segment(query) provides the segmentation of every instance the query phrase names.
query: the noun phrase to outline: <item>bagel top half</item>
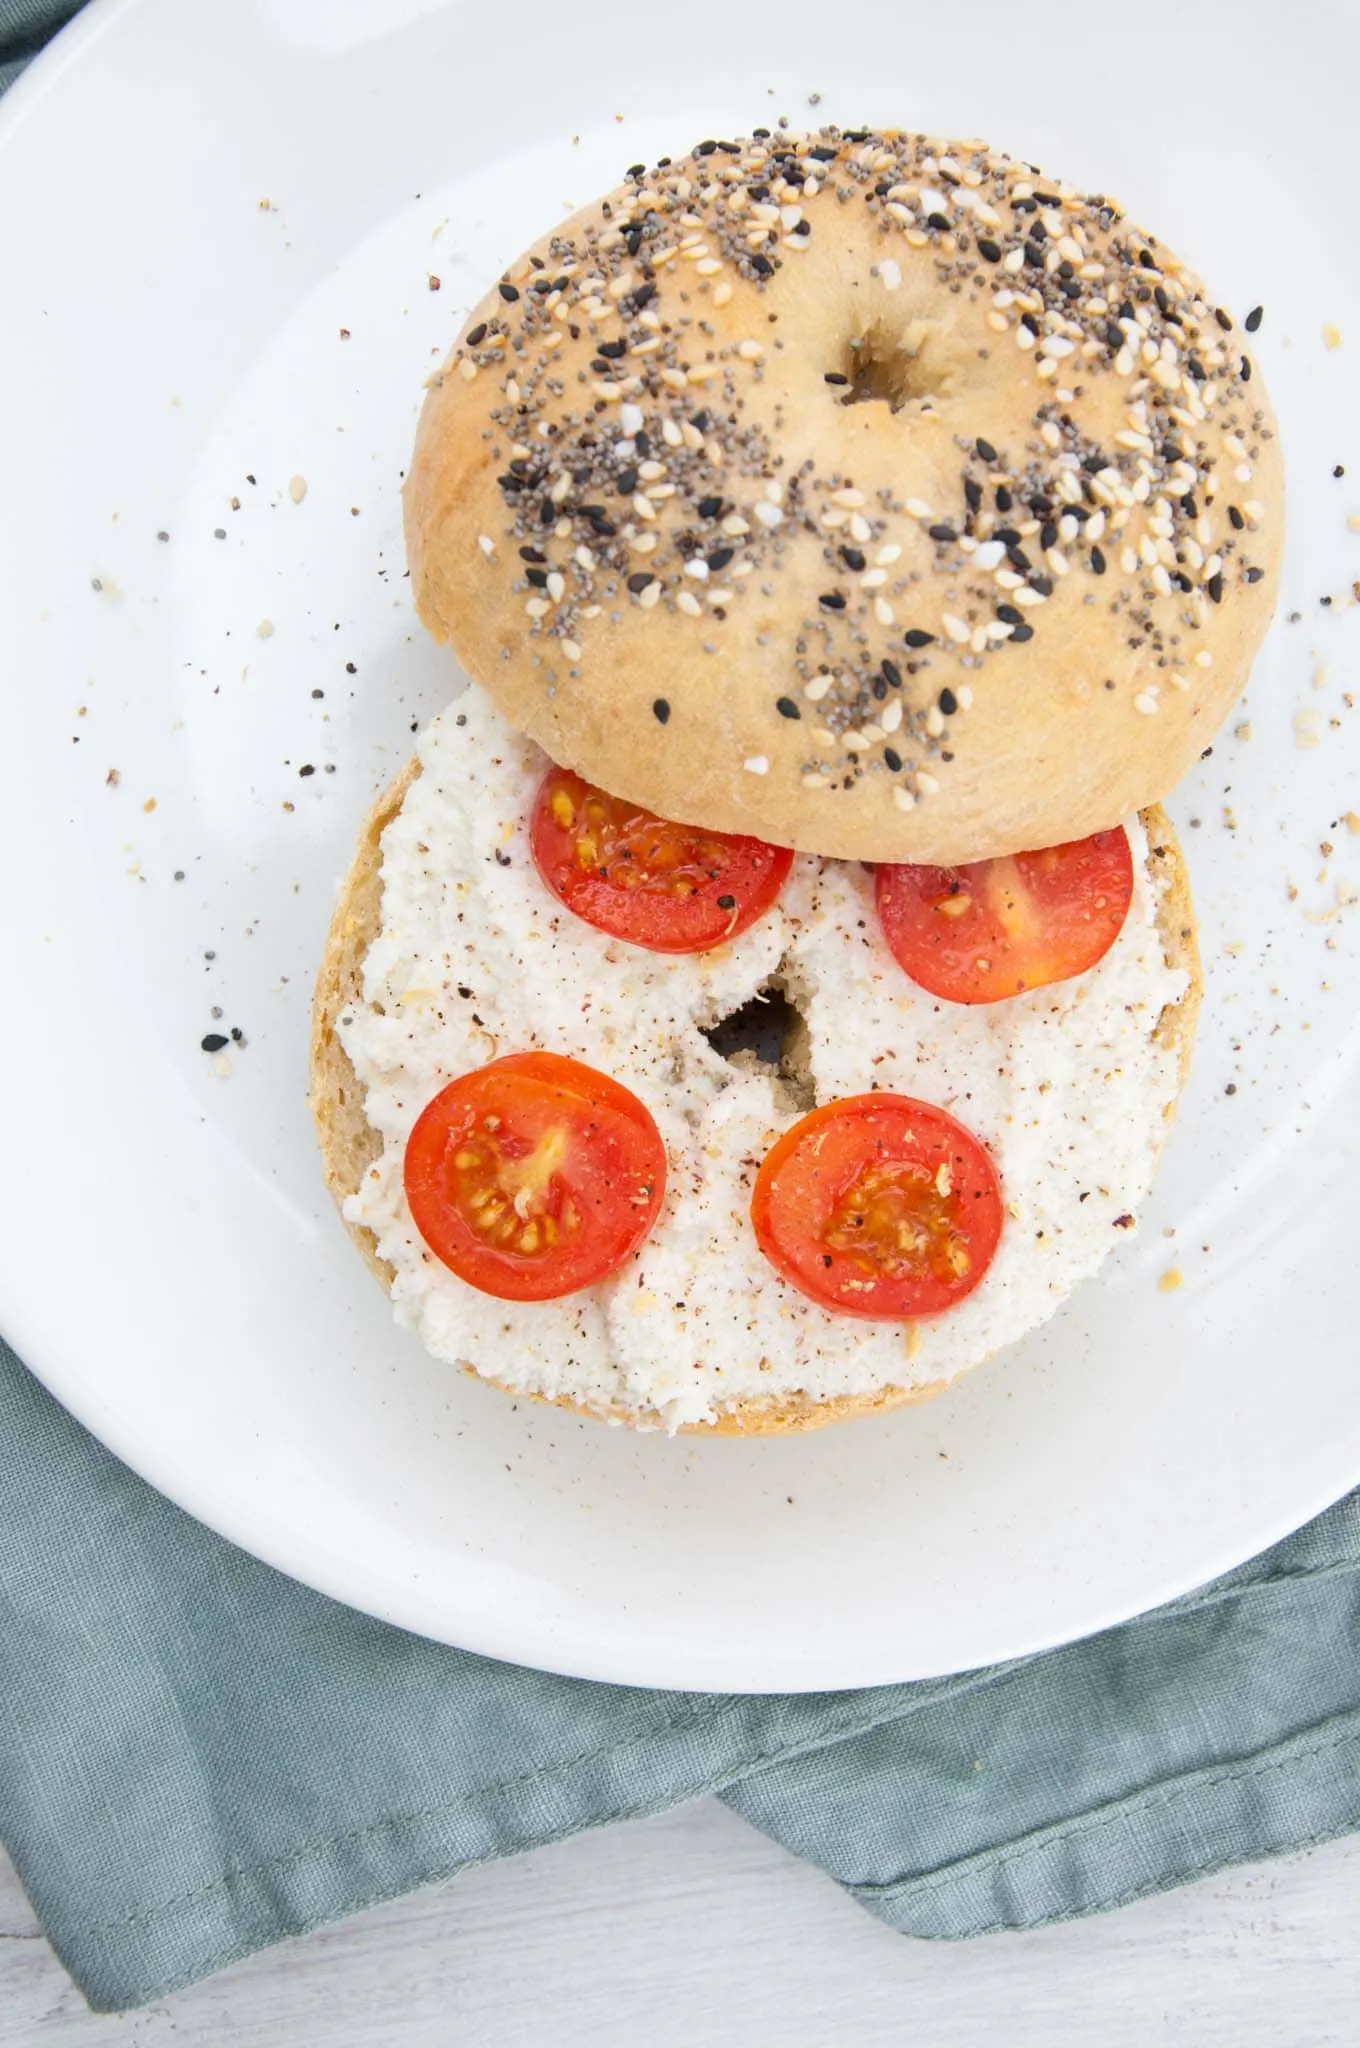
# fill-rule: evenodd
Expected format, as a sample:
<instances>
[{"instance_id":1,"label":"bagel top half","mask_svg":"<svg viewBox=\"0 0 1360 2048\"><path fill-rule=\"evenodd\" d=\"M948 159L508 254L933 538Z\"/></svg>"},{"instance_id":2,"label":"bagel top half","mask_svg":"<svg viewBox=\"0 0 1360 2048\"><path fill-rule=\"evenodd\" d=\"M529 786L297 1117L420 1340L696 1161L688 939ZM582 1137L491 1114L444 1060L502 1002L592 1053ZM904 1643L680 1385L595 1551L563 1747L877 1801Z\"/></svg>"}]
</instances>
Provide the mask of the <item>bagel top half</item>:
<instances>
[{"instance_id":1,"label":"bagel top half","mask_svg":"<svg viewBox=\"0 0 1360 2048\"><path fill-rule=\"evenodd\" d=\"M1205 746L1240 690L1275 603L1282 538L1282 473L1273 417L1245 335L1178 258L1102 196L1088 196L986 148L897 133L830 130L703 143L575 214L516 261L479 304L426 398L405 496L408 553L420 616L510 717L557 761L659 814L831 856L954 863L1082 837L1161 797Z\"/></svg>"}]
</instances>

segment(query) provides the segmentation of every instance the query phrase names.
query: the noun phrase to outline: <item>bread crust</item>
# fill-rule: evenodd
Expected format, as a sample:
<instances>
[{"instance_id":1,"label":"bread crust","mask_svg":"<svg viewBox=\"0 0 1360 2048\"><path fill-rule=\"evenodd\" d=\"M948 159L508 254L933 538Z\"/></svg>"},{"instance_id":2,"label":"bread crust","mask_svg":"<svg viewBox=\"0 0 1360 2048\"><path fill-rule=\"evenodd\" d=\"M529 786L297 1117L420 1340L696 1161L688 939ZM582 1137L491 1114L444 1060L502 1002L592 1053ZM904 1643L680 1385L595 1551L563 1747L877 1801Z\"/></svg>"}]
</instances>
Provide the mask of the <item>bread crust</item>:
<instances>
[{"instance_id":1,"label":"bread crust","mask_svg":"<svg viewBox=\"0 0 1360 2048\"><path fill-rule=\"evenodd\" d=\"M420 769L414 758L373 805L362 827L352 863L339 892L317 978L313 1003L309 1100L318 1135L326 1184L340 1209L382 1150L381 1139L364 1114L364 1092L335 1027L348 1003L362 999L363 963L381 924L381 838ZM1186 994L1164 1011L1155 1030L1159 1040L1176 1053L1181 1087L1188 1073L1202 984L1192 901L1184 859L1169 819L1158 805L1143 811L1157 900L1157 922L1167 963L1188 973ZM711 1422L682 1425L682 1433L753 1436L798 1432L927 1400L944 1390L953 1380L819 1399L806 1392L738 1403ZM534 1394L533 1398L595 1419L644 1428L665 1427L661 1416L613 1405L602 1408ZM346 1228L374 1275L389 1292L394 1276L369 1228L346 1220ZM496 1383L493 1377L465 1365L469 1375Z\"/></svg>"},{"instance_id":2,"label":"bread crust","mask_svg":"<svg viewBox=\"0 0 1360 2048\"><path fill-rule=\"evenodd\" d=\"M787 188L808 235L772 230L765 254L746 246L754 199L782 175L751 155L683 158L583 209L523 255L475 308L425 401L404 496L407 550L420 617L515 724L560 764L661 815L833 857L951 864L1079 838L1162 797L1198 757L1241 690L1275 604L1284 522L1280 447L1250 337L1227 326L1179 259L1104 202L1071 196L1046 209L1008 195L1044 182L993 151L955 146L957 165L1003 216L993 261L978 255L986 235L953 186L935 226L907 228L854 144L830 136L817 190ZM907 182L916 191L923 139L882 134L878 144ZM1073 233L1084 239L1083 275L1062 279L1047 261ZM815 147L821 138L780 138L775 149Z\"/></svg>"}]
</instances>

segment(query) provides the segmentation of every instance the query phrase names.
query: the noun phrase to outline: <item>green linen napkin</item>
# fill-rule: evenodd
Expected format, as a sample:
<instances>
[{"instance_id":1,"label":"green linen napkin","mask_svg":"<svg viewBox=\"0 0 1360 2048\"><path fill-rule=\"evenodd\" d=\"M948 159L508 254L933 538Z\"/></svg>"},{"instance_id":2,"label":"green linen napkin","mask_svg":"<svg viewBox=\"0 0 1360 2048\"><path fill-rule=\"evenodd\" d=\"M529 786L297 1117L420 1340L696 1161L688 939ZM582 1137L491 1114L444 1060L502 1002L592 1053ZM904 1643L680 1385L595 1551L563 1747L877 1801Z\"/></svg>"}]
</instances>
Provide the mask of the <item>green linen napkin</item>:
<instances>
[{"instance_id":1,"label":"green linen napkin","mask_svg":"<svg viewBox=\"0 0 1360 2048\"><path fill-rule=\"evenodd\" d=\"M1060 1651L952 1678L856 1692L787 1697L666 1694L559 1678L435 1645L343 1607L259 1564L170 1505L86 1434L0 1345L0 1832L48 1934L92 2006L109 2011L144 2003L254 1950L354 1909L551 1840L714 1792L904 1933L945 1938L1034 1926L1111 1907L1231 1863L1322 1840L1360 1825L1360 1497L1352 1496L1261 1559L1159 1612Z\"/></svg>"},{"instance_id":2,"label":"green linen napkin","mask_svg":"<svg viewBox=\"0 0 1360 2048\"><path fill-rule=\"evenodd\" d=\"M784 1698L665 1694L562 1679L447 1649L386 1626L304 1589L219 1539L153 1492L81 1429L0 1343L0 1832L53 1944L93 2006L109 2011L142 2004L276 1940L495 1857L713 1792L903 1932L946 1939L1037 1925L1110 1907L1231 1863L1317 1842L1360 1825L1360 1496L1353 1496L1259 1560L1160 1612L1058 1652L945 1680L868 1691ZM59 0L0 0L0 91L73 8Z\"/></svg>"}]
</instances>

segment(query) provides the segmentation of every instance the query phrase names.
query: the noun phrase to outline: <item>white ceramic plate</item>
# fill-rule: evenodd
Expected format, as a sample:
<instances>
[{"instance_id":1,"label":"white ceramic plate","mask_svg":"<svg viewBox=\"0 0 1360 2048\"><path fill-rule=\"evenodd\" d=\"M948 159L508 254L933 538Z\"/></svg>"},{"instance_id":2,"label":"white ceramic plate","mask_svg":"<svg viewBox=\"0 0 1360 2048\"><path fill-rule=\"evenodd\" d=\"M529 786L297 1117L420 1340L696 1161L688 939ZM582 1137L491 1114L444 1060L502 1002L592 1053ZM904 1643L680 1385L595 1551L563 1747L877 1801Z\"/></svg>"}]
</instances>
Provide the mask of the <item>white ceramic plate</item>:
<instances>
[{"instance_id":1,"label":"white ceramic plate","mask_svg":"<svg viewBox=\"0 0 1360 2048\"><path fill-rule=\"evenodd\" d=\"M1352 85L1360 60L1356 13L1242 0L1231 12L1146 0L1132 15L1056 0L1032 18L981 0L964 9L861 4L848 23L819 6L632 12L591 32L579 12L525 1L515 12L411 0L103 0L30 73L0 115L2 469L0 473L0 830L6 881L0 1321L59 1398L158 1487L249 1549L337 1596L437 1638L572 1673L690 1688L824 1688L940 1673L1075 1637L1183 1590L1271 1542L1360 1479L1356 1153L1360 983L1348 897L1360 850L1340 815L1360 802L1354 577L1360 574L1360 310L1353 229ZM1196 260L1238 312L1265 303L1258 347L1288 442L1292 524L1286 604L1251 686L1249 738L1227 729L1177 802L1202 914L1209 987L1193 1079L1144 1230L1046 1331L932 1406L797 1441L641 1440L522 1407L434 1363L397 1331L323 1195L304 1097L308 994L331 899L363 808L451 687L450 665L415 628L403 579L397 490L424 378L486 278L557 212L609 185L630 162L785 114L979 133L1124 200ZM198 1046L218 1013L245 1034L222 1074Z\"/></svg>"}]
</instances>

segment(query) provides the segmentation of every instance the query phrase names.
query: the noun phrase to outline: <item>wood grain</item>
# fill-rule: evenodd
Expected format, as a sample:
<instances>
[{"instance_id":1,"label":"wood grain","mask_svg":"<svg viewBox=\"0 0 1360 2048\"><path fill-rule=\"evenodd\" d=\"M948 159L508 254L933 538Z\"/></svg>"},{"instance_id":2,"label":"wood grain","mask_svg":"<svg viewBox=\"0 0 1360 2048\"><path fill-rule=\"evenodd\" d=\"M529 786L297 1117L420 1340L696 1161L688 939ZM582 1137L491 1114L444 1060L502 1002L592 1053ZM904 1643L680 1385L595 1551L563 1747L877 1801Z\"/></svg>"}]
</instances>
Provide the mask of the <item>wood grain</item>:
<instances>
[{"instance_id":1,"label":"wood grain","mask_svg":"<svg viewBox=\"0 0 1360 2048\"><path fill-rule=\"evenodd\" d=\"M1360 1838L1236 1872L1080 1924L959 1945L912 1943L872 1920L820 1875L751 1831L717 1804L708 1803L538 1852L358 1917L250 1960L147 2011L118 2018L91 2015L49 1948L9 1866L0 1855L0 2044L8 2048L460 2048L683 2048L775 2043L781 2048L898 2048L907 2038L935 2048L1052 2048L1059 2041L1105 2048L1351 2048L1360 1998L1360 1947L1354 1932L1360 1893Z\"/></svg>"}]
</instances>

